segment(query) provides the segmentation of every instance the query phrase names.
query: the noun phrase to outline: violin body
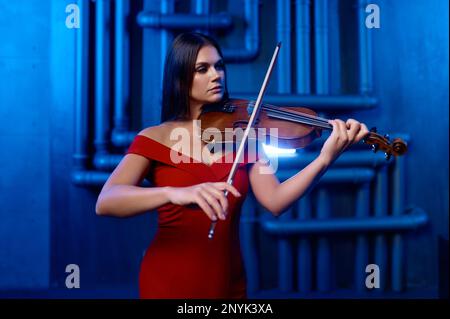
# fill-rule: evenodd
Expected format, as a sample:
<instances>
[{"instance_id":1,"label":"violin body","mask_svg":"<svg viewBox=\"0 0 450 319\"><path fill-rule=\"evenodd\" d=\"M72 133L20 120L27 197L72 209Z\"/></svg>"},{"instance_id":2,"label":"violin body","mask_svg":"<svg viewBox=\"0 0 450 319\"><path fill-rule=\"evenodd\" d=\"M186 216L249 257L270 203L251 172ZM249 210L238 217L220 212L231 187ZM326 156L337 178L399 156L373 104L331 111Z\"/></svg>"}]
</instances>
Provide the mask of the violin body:
<instances>
[{"instance_id":1,"label":"violin body","mask_svg":"<svg viewBox=\"0 0 450 319\"><path fill-rule=\"evenodd\" d=\"M278 138L278 146L286 148L302 148L307 146L315 139L321 136L322 129L308 125L280 119L270 118L267 112L262 109L253 127L255 131L248 137L252 139L256 138L265 142L273 138ZM214 131L219 130L222 136L221 142L225 143L230 142L230 135L226 134L226 130L235 129L245 130L248 124L252 109L249 107L250 103L246 100L234 99L229 101L225 104L208 106L200 117L201 122L202 134L204 141L208 143L212 142ZM286 111L317 116L315 112L307 108L289 107L283 107L278 109ZM234 134L233 143L238 138ZM211 129L211 135L207 132Z\"/></svg>"},{"instance_id":2,"label":"violin body","mask_svg":"<svg viewBox=\"0 0 450 319\"><path fill-rule=\"evenodd\" d=\"M286 148L303 148L309 145L317 138L321 136L323 129L332 130L332 125L325 119L318 117L316 112L310 109L301 107L280 107L264 104L260 109L248 139L257 139L265 144L276 137L279 147ZM202 140L207 143L237 143L248 125L250 117L253 111L254 102L241 99L230 99L222 103L205 105L199 118L201 122ZM363 141L372 146L373 151L383 150L388 160L392 155L396 156L404 154L407 149L406 143L397 137L391 143L388 137L377 134L375 127Z\"/></svg>"}]
</instances>

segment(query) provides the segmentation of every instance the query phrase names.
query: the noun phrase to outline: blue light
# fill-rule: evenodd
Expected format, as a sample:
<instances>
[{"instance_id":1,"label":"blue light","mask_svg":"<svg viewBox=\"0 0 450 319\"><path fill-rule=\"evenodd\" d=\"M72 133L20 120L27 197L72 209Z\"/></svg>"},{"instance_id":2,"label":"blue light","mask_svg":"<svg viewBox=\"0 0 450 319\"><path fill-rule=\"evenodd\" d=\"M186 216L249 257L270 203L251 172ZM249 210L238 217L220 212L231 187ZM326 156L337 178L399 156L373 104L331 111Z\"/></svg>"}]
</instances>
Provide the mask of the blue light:
<instances>
[{"instance_id":1,"label":"blue light","mask_svg":"<svg viewBox=\"0 0 450 319\"><path fill-rule=\"evenodd\" d=\"M296 149L288 149L280 148L269 145L267 145L263 143L263 148L267 156L272 157L276 156L285 157L294 157L296 153Z\"/></svg>"}]
</instances>

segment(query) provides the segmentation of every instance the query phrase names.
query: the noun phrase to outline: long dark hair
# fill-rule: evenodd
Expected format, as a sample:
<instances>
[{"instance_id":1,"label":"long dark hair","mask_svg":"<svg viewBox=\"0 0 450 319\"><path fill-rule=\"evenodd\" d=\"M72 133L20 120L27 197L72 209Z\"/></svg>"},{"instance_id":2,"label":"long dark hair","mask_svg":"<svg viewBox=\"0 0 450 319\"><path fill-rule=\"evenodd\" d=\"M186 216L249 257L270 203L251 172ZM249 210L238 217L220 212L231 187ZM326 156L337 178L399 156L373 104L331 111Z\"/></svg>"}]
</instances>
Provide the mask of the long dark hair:
<instances>
[{"instance_id":1,"label":"long dark hair","mask_svg":"<svg viewBox=\"0 0 450 319\"><path fill-rule=\"evenodd\" d=\"M223 55L217 42L210 37L200 33L192 32L179 34L174 40L166 58L164 70L161 122L179 119L187 119L190 115L189 103L190 99L190 90L192 85L195 68L196 59L199 51L203 46L210 45L215 47L219 55L223 60ZM228 100L228 93L225 76L225 86L222 100Z\"/></svg>"}]
</instances>

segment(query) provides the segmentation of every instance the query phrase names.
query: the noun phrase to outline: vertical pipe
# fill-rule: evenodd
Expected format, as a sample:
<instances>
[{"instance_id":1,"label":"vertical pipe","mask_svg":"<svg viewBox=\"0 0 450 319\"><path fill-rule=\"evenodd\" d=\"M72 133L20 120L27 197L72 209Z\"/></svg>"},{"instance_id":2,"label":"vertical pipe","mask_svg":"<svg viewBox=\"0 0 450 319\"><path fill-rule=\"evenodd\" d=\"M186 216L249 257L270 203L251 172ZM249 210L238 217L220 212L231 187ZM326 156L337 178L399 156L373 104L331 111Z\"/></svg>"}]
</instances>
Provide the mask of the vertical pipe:
<instances>
[{"instance_id":1,"label":"vertical pipe","mask_svg":"<svg viewBox=\"0 0 450 319\"><path fill-rule=\"evenodd\" d=\"M165 58L169 47L173 39L173 37L170 31L168 30L163 29L159 32L161 32L161 59L162 63L160 64L161 66L161 79L163 79L164 67ZM174 13L174 0L162 0L161 3L161 9L160 13L165 14ZM161 83L160 89L162 90L162 80Z\"/></svg>"},{"instance_id":2,"label":"vertical pipe","mask_svg":"<svg viewBox=\"0 0 450 319\"><path fill-rule=\"evenodd\" d=\"M291 292L294 287L294 282L293 278L294 274L294 268L293 251L292 242L290 238L283 238L278 239L279 259L279 265L278 269L279 273L278 275L279 281L279 287L281 291L286 292ZM291 206L284 214L279 217L279 219L284 221L288 220L292 220L293 214L293 210Z\"/></svg>"},{"instance_id":3,"label":"vertical pipe","mask_svg":"<svg viewBox=\"0 0 450 319\"><path fill-rule=\"evenodd\" d=\"M333 95L342 93L341 82L341 59L340 54L341 50L340 45L340 33L341 33L339 21L339 0L329 0L329 28L328 26L329 34L329 81L330 85L329 89L329 93Z\"/></svg>"},{"instance_id":4,"label":"vertical pipe","mask_svg":"<svg viewBox=\"0 0 450 319\"><path fill-rule=\"evenodd\" d=\"M310 23L310 10L311 0L297 0L296 3L296 65L296 92L300 94L311 94L310 83L310 66L311 62L310 55L310 34L311 30Z\"/></svg>"},{"instance_id":5,"label":"vertical pipe","mask_svg":"<svg viewBox=\"0 0 450 319\"><path fill-rule=\"evenodd\" d=\"M253 194L249 193L246 200L244 201L242 210L243 214L241 221L241 233L243 254L244 262L246 266L247 288L247 292L250 294L255 293L259 288L259 276L258 257L256 248L256 224L257 220L256 201Z\"/></svg>"},{"instance_id":6,"label":"vertical pipe","mask_svg":"<svg viewBox=\"0 0 450 319\"><path fill-rule=\"evenodd\" d=\"M358 20L359 56L359 91L361 95L366 95L372 93L372 51L371 34L366 27L365 23L366 15L365 9L367 5L367 0L358 0L358 6L357 10Z\"/></svg>"},{"instance_id":7,"label":"vertical pipe","mask_svg":"<svg viewBox=\"0 0 450 319\"><path fill-rule=\"evenodd\" d=\"M163 82L161 75L160 68L163 68L164 60L165 57L160 55L162 53L161 46L161 32L159 29L147 28L142 28L142 75L142 103L141 126L143 127L160 124L162 91L160 88ZM153 12L157 13L161 11L161 5L160 1L148 0L143 0L143 11Z\"/></svg>"},{"instance_id":8,"label":"vertical pipe","mask_svg":"<svg viewBox=\"0 0 450 319\"><path fill-rule=\"evenodd\" d=\"M246 51L250 56L258 54L259 42L259 15L260 17L259 8L259 0L246 0L244 6L244 12L245 20L247 25L247 29L245 33L245 47Z\"/></svg>"},{"instance_id":9,"label":"vertical pipe","mask_svg":"<svg viewBox=\"0 0 450 319\"><path fill-rule=\"evenodd\" d=\"M127 109L129 102L129 35L126 29L125 23L127 20L129 13L129 0L116 0L115 25L115 102L114 129L120 132L125 131L129 128L129 119Z\"/></svg>"},{"instance_id":10,"label":"vertical pipe","mask_svg":"<svg viewBox=\"0 0 450 319\"><path fill-rule=\"evenodd\" d=\"M259 53L260 44L259 27L259 21L260 17L259 6L260 5L259 0L245 0L244 3L244 12L246 28L245 33L245 49L223 49L223 53L226 60L229 61L239 62L252 60L252 59L256 58Z\"/></svg>"},{"instance_id":11,"label":"vertical pipe","mask_svg":"<svg viewBox=\"0 0 450 319\"><path fill-rule=\"evenodd\" d=\"M192 0L191 5L193 8L192 12L193 11L196 14L200 15L204 14L208 14L210 9L209 8L209 0ZM198 32L208 33L209 30L203 30L199 28L195 30Z\"/></svg>"},{"instance_id":12,"label":"vertical pipe","mask_svg":"<svg viewBox=\"0 0 450 319\"><path fill-rule=\"evenodd\" d=\"M298 288L299 292L304 293L309 293L312 287L312 283L311 279L312 275L311 244L309 239L303 237L299 239L298 246ZM298 219L302 220L306 220L311 218L311 201L309 195L301 199L298 203Z\"/></svg>"},{"instance_id":13,"label":"vertical pipe","mask_svg":"<svg viewBox=\"0 0 450 319\"><path fill-rule=\"evenodd\" d=\"M328 0L316 0L314 3L314 9L315 25L314 29L315 35L315 54L316 60L315 64L316 70L316 94L329 94L329 74L328 51Z\"/></svg>"},{"instance_id":14,"label":"vertical pipe","mask_svg":"<svg viewBox=\"0 0 450 319\"><path fill-rule=\"evenodd\" d=\"M317 289L321 292L325 292L331 290L331 284L330 267L331 263L330 246L328 238L324 237L318 237L317 264ZM326 219L330 217L330 199L327 190L322 188L318 191L317 206L317 219Z\"/></svg>"},{"instance_id":15,"label":"vertical pipe","mask_svg":"<svg viewBox=\"0 0 450 319\"><path fill-rule=\"evenodd\" d=\"M107 153L107 140L106 136L109 132L109 108L110 104L109 97L109 60L110 56L109 51L109 30L108 26L110 18L110 2L107 0L96 0L96 35L95 44L96 48L95 65L96 69L95 80L95 121L96 125L94 145L97 152L102 153Z\"/></svg>"},{"instance_id":16,"label":"vertical pipe","mask_svg":"<svg viewBox=\"0 0 450 319\"><path fill-rule=\"evenodd\" d=\"M278 40L282 42L283 50L280 51L279 55L277 71L278 71L278 93L290 93L291 87L291 41L290 37L291 33L291 19L290 0L280 0L276 2L277 6L277 36Z\"/></svg>"},{"instance_id":17,"label":"vertical pipe","mask_svg":"<svg viewBox=\"0 0 450 319\"><path fill-rule=\"evenodd\" d=\"M387 215L388 205L388 185L387 166L381 166L376 178L375 203L375 217L383 217ZM386 236L383 234L377 234L375 237L375 262L378 266L380 271L380 288L376 290L381 292L385 290L386 283L387 259L387 245Z\"/></svg>"},{"instance_id":18,"label":"vertical pipe","mask_svg":"<svg viewBox=\"0 0 450 319\"><path fill-rule=\"evenodd\" d=\"M404 268L405 264L403 261L403 241L401 233L396 233L393 235L392 250L392 265L391 269L392 273L392 290L396 292L402 291L403 285ZM396 157L396 161L393 176L393 184L394 200L392 210L394 216L402 215L404 211L404 197L405 199L404 188L405 183L404 176L404 158L400 157Z\"/></svg>"},{"instance_id":19,"label":"vertical pipe","mask_svg":"<svg viewBox=\"0 0 450 319\"><path fill-rule=\"evenodd\" d=\"M89 2L85 0L78 0L78 4L80 13L80 29L76 34L76 48L77 52L76 57L76 88L75 131L74 155L73 156L75 168L81 169L86 167L88 155L87 154L87 145L88 123L87 115L89 114L88 109L88 105L89 71L88 67L89 47Z\"/></svg>"},{"instance_id":20,"label":"vertical pipe","mask_svg":"<svg viewBox=\"0 0 450 319\"><path fill-rule=\"evenodd\" d=\"M369 260L368 253L369 245L367 236L363 234L358 234L356 237L356 246L355 269L355 287L357 291L362 292L366 290L365 280L366 276L365 270ZM356 209L355 218L364 218L369 216L369 212L370 206L369 196L370 190L369 183L365 183L360 186L357 193L356 205Z\"/></svg>"}]
</instances>

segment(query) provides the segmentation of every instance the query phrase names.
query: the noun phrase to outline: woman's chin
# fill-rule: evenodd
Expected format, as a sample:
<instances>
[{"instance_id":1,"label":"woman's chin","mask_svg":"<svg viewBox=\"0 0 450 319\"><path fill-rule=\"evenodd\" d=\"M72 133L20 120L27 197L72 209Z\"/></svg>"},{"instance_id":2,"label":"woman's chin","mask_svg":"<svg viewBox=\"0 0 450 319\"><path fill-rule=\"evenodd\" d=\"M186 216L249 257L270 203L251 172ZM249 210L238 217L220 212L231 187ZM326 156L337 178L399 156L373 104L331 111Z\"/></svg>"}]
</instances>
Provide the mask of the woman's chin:
<instances>
[{"instance_id":1,"label":"woman's chin","mask_svg":"<svg viewBox=\"0 0 450 319\"><path fill-rule=\"evenodd\" d=\"M215 94L215 95L208 99L207 103L210 104L220 102L222 100L223 94Z\"/></svg>"}]
</instances>

